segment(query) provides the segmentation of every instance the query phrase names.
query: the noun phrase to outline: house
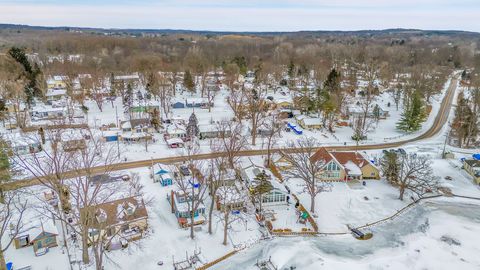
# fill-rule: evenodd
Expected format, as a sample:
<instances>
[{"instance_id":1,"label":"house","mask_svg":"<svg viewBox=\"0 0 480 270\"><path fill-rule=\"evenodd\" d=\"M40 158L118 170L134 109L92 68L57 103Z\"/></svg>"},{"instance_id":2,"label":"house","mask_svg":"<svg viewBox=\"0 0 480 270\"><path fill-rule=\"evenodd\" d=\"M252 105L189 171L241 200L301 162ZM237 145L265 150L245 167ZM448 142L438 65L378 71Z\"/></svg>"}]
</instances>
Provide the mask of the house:
<instances>
[{"instance_id":1,"label":"house","mask_svg":"<svg viewBox=\"0 0 480 270\"><path fill-rule=\"evenodd\" d=\"M186 107L189 108L204 108L213 107L213 103L209 102L208 99L204 98L187 98L185 102Z\"/></svg>"},{"instance_id":2,"label":"house","mask_svg":"<svg viewBox=\"0 0 480 270\"><path fill-rule=\"evenodd\" d=\"M206 222L205 212L206 208L202 201L193 213L193 224L191 224L191 207L192 197L189 192L185 193L177 189L178 190L172 190L170 194L166 196L168 201L169 201L172 213L174 213L180 226L183 228L200 225ZM194 186L200 184L196 183L190 183Z\"/></svg>"},{"instance_id":3,"label":"house","mask_svg":"<svg viewBox=\"0 0 480 270\"><path fill-rule=\"evenodd\" d=\"M220 131L216 125L199 125L199 138L202 139L219 138L226 137L230 137L231 135L231 131L229 130L224 131Z\"/></svg>"},{"instance_id":4,"label":"house","mask_svg":"<svg viewBox=\"0 0 480 270\"><path fill-rule=\"evenodd\" d=\"M245 198L237 186L233 185L234 186L222 186L217 189L216 198L216 204L217 210L222 211L226 210L230 211L243 209L245 205Z\"/></svg>"},{"instance_id":5,"label":"house","mask_svg":"<svg viewBox=\"0 0 480 270\"><path fill-rule=\"evenodd\" d=\"M241 173L241 177L249 191L254 203L259 206L259 205L268 206L275 205L288 204L289 196L285 187L279 183L269 170L261 166L258 166L252 163L251 165L246 167L242 168Z\"/></svg>"},{"instance_id":6,"label":"house","mask_svg":"<svg viewBox=\"0 0 480 270\"><path fill-rule=\"evenodd\" d=\"M87 147L86 140L86 139L90 139L90 135L86 134L82 134L81 132L77 131L70 130L70 132L63 132L61 135L61 142L63 150L67 152L70 152L78 150L82 150L86 148Z\"/></svg>"},{"instance_id":7,"label":"house","mask_svg":"<svg viewBox=\"0 0 480 270\"><path fill-rule=\"evenodd\" d=\"M235 170L233 169L223 169L221 174L222 178L217 181L212 181L211 183L217 186L231 186L235 185L238 181L237 175Z\"/></svg>"},{"instance_id":8,"label":"house","mask_svg":"<svg viewBox=\"0 0 480 270\"><path fill-rule=\"evenodd\" d=\"M54 88L52 89L48 89L45 95L47 100L47 102L51 102L60 100L66 97L67 93L66 89L60 89Z\"/></svg>"},{"instance_id":9,"label":"house","mask_svg":"<svg viewBox=\"0 0 480 270\"><path fill-rule=\"evenodd\" d=\"M140 119L132 119L129 121L122 121L120 125L122 130L121 139L125 141L137 141L152 140L152 134L155 130L152 125L150 120L146 118Z\"/></svg>"},{"instance_id":10,"label":"house","mask_svg":"<svg viewBox=\"0 0 480 270\"><path fill-rule=\"evenodd\" d=\"M325 164L323 168L323 172L321 178L324 181L342 181L353 180L376 179L380 179L380 173L378 168L377 168L361 154L357 152L346 152L328 151L322 146L311 158L312 161L323 161Z\"/></svg>"},{"instance_id":11,"label":"house","mask_svg":"<svg viewBox=\"0 0 480 270\"><path fill-rule=\"evenodd\" d=\"M367 118L374 118L378 117L378 119L386 119L389 115L389 111L384 109L383 107L378 104L373 104L367 113ZM348 107L347 108L347 116L355 118L359 117L363 117L365 113L363 108L362 108L358 105L355 104Z\"/></svg>"},{"instance_id":12,"label":"house","mask_svg":"<svg viewBox=\"0 0 480 270\"><path fill-rule=\"evenodd\" d=\"M170 173L169 170L165 169L166 166L165 165L155 164L156 165L152 167L152 173L154 182L158 182L163 186L169 186L173 184L173 178Z\"/></svg>"},{"instance_id":13,"label":"house","mask_svg":"<svg viewBox=\"0 0 480 270\"><path fill-rule=\"evenodd\" d=\"M297 121L300 126L304 129L321 129L323 125L321 119L317 117L313 118L314 117L308 117L303 115L298 117L297 116Z\"/></svg>"},{"instance_id":14,"label":"house","mask_svg":"<svg viewBox=\"0 0 480 270\"><path fill-rule=\"evenodd\" d=\"M209 92L216 92L220 91L220 87L221 83L217 80L213 78L210 79L209 78L206 84L206 91Z\"/></svg>"},{"instance_id":15,"label":"house","mask_svg":"<svg viewBox=\"0 0 480 270\"><path fill-rule=\"evenodd\" d=\"M104 130L106 131L102 131L102 139L106 142L112 142L119 141L119 137L120 131L118 130Z\"/></svg>"},{"instance_id":16,"label":"house","mask_svg":"<svg viewBox=\"0 0 480 270\"><path fill-rule=\"evenodd\" d=\"M18 249L29 246L32 246L35 254L37 256L43 255L47 252L49 248L56 247L58 244L57 240L58 232L56 227L51 220L42 220L38 221L34 221L32 226L28 227L25 231L19 232L13 242L16 249Z\"/></svg>"},{"instance_id":17,"label":"house","mask_svg":"<svg viewBox=\"0 0 480 270\"><path fill-rule=\"evenodd\" d=\"M42 151L43 150L42 146L40 142L30 138L26 137L20 137L22 138L17 138L9 140L11 148L12 148L13 152L21 155L37 153Z\"/></svg>"},{"instance_id":18,"label":"house","mask_svg":"<svg viewBox=\"0 0 480 270\"><path fill-rule=\"evenodd\" d=\"M47 79L47 89L64 89L67 87L67 83L68 78L67 76L63 76L57 75L58 76L49 77L51 78Z\"/></svg>"},{"instance_id":19,"label":"house","mask_svg":"<svg viewBox=\"0 0 480 270\"><path fill-rule=\"evenodd\" d=\"M172 108L177 109L181 108L185 108L185 102L181 100L172 100L171 104Z\"/></svg>"},{"instance_id":20,"label":"house","mask_svg":"<svg viewBox=\"0 0 480 270\"><path fill-rule=\"evenodd\" d=\"M40 120L48 120L63 119L66 115L66 109L61 107L57 108L56 108L52 106L37 106L33 108L31 113L31 117L33 121Z\"/></svg>"},{"instance_id":21,"label":"house","mask_svg":"<svg viewBox=\"0 0 480 270\"><path fill-rule=\"evenodd\" d=\"M140 79L139 75L136 73L132 73L134 74L124 75L118 75L114 76L114 78L113 82L118 85L120 85L126 87L126 85L130 83L133 87L134 86L138 83L139 83Z\"/></svg>"},{"instance_id":22,"label":"house","mask_svg":"<svg viewBox=\"0 0 480 270\"><path fill-rule=\"evenodd\" d=\"M173 138L179 138L183 140L186 140L187 137L186 128L184 125L176 124L171 124L167 126L166 129L164 136L165 140L167 140Z\"/></svg>"},{"instance_id":23,"label":"house","mask_svg":"<svg viewBox=\"0 0 480 270\"><path fill-rule=\"evenodd\" d=\"M480 160L472 159L465 159L463 162L463 167L465 171L473 177L473 180L477 183L475 184L480 184Z\"/></svg>"},{"instance_id":24,"label":"house","mask_svg":"<svg viewBox=\"0 0 480 270\"><path fill-rule=\"evenodd\" d=\"M87 220L91 226L88 235L92 241L97 241L99 237L108 236L115 236L119 241L112 241L112 244L106 248L115 249L123 242L135 241L142 238L148 227L148 216L144 201L141 196L134 196L132 197L124 198L87 207L80 209L80 220Z\"/></svg>"}]
</instances>

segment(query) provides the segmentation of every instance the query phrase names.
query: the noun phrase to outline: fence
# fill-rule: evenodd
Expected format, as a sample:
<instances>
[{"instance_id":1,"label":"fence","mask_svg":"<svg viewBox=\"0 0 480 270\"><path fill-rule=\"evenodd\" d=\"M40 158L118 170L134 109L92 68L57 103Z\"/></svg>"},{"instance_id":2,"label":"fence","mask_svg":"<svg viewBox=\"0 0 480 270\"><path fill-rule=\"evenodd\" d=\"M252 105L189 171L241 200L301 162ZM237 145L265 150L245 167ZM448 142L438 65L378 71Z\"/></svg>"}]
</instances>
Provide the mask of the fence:
<instances>
[{"instance_id":1,"label":"fence","mask_svg":"<svg viewBox=\"0 0 480 270\"><path fill-rule=\"evenodd\" d=\"M434 196L423 197L411 203L397 211L396 213L390 216L380 220L376 221L372 223L368 223L362 226L358 227L355 228L357 229L362 229L370 227L386 221L392 220L409 209L413 206L424 200L429 199L441 197L444 195L432 195Z\"/></svg>"},{"instance_id":2,"label":"fence","mask_svg":"<svg viewBox=\"0 0 480 270\"><path fill-rule=\"evenodd\" d=\"M277 178L278 178L281 183L285 182L284 181L283 177L282 176L278 170L278 169L272 160L269 164L269 168L273 175Z\"/></svg>"},{"instance_id":3,"label":"fence","mask_svg":"<svg viewBox=\"0 0 480 270\"><path fill-rule=\"evenodd\" d=\"M234 250L217 259L195 269L198 270L204 270L209 268L222 261L227 259L228 258L232 256L238 252L237 250Z\"/></svg>"}]
</instances>

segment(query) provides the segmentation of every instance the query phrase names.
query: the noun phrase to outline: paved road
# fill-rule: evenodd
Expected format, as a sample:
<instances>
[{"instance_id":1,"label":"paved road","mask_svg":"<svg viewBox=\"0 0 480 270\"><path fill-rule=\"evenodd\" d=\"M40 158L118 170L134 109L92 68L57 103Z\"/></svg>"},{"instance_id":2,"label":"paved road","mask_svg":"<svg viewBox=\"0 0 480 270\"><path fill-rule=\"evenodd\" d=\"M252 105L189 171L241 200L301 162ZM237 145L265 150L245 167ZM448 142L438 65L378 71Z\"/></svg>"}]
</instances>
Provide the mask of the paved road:
<instances>
[{"instance_id":1,"label":"paved road","mask_svg":"<svg viewBox=\"0 0 480 270\"><path fill-rule=\"evenodd\" d=\"M432 126L424 133L414 138L388 143L364 145L332 146L324 146L329 150L335 149L338 150L370 150L392 148L401 146L405 144L430 138L438 134L447 122L456 88L457 84L457 78L454 78L449 85L439 111ZM107 169L110 171L124 170L149 166L153 163L172 163L181 162L186 160L186 156L177 156L175 157L169 157L136 161L113 164ZM34 178L11 182L3 185L3 190L10 190L39 184L38 179ZM260 150L245 150L240 152L238 156L245 156L266 155L268 150L262 149ZM215 153L199 154L189 157L197 160L215 158L225 154L221 152ZM93 173L101 173L106 171L105 166L92 168ZM64 175L67 177L73 177L74 172L68 172ZM281 149L272 149L273 152L279 151Z\"/></svg>"}]
</instances>

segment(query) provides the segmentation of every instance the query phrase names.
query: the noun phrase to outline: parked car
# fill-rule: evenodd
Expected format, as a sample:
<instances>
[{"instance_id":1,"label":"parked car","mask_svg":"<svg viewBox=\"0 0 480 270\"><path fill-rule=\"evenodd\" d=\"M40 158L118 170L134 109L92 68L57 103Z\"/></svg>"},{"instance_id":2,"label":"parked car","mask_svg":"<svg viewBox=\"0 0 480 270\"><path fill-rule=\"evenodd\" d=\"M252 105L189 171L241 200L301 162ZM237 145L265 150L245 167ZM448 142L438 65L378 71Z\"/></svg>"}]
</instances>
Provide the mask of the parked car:
<instances>
[{"instance_id":1,"label":"parked car","mask_svg":"<svg viewBox=\"0 0 480 270\"><path fill-rule=\"evenodd\" d=\"M183 165L182 164L179 168L180 172L183 176L190 176L191 173L190 172L189 168L187 166Z\"/></svg>"},{"instance_id":2,"label":"parked car","mask_svg":"<svg viewBox=\"0 0 480 270\"><path fill-rule=\"evenodd\" d=\"M447 180L452 180L454 179L450 176L445 176L444 179Z\"/></svg>"}]
</instances>

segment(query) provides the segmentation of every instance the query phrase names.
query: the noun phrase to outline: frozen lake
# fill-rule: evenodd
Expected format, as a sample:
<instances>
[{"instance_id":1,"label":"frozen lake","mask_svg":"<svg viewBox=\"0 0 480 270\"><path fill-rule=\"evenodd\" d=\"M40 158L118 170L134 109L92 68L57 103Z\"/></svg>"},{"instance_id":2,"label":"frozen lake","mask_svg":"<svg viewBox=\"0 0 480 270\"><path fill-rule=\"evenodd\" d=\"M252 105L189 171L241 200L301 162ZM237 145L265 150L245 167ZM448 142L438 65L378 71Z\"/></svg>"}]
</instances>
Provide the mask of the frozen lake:
<instances>
[{"instance_id":1,"label":"frozen lake","mask_svg":"<svg viewBox=\"0 0 480 270\"><path fill-rule=\"evenodd\" d=\"M258 269L254 264L259 260L271 258L272 262L280 269L289 269L294 266L298 269L347 269L343 267L355 267L353 269L447 269L452 267L459 269L479 269L480 261L477 255L480 250L477 244L480 237L480 205L448 201L427 202L408 211L393 221L379 225L371 229L374 234L373 239L366 241L359 241L349 235L341 236L324 236L316 238L278 238L264 242L234 256L222 264L217 265L214 269L226 269L236 264L236 269ZM441 240L442 237L454 240L459 243L452 244Z\"/></svg>"}]
</instances>

